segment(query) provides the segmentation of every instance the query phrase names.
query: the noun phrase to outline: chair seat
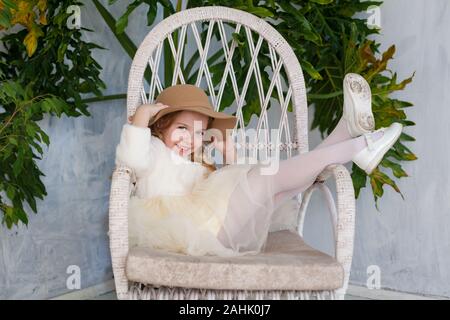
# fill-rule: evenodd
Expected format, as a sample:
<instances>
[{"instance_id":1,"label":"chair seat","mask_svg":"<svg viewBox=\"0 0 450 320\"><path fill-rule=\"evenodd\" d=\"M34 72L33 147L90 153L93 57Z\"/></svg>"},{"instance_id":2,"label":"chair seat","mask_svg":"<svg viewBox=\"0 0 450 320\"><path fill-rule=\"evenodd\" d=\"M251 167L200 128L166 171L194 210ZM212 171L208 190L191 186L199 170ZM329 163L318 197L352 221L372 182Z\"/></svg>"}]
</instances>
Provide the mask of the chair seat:
<instances>
[{"instance_id":1,"label":"chair seat","mask_svg":"<svg viewBox=\"0 0 450 320\"><path fill-rule=\"evenodd\" d=\"M341 264L332 257L308 246L296 232L288 230L269 232L265 250L258 254L235 257L203 256L193 256L169 252L163 250L140 247L131 248L128 255L126 267L126 273L129 280L157 286L183 287L190 288L256 290L331 290L339 288L343 285L344 277L344 272Z\"/></svg>"}]
</instances>

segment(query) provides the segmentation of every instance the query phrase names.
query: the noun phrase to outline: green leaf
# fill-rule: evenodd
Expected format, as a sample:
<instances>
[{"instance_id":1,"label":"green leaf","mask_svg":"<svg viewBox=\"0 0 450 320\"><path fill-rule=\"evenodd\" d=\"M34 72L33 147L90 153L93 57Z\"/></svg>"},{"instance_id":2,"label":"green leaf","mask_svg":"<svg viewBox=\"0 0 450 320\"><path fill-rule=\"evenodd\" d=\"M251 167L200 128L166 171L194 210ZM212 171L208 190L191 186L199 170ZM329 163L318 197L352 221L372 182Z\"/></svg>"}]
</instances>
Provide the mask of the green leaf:
<instances>
[{"instance_id":1,"label":"green leaf","mask_svg":"<svg viewBox=\"0 0 450 320\"><path fill-rule=\"evenodd\" d=\"M35 198L32 196L28 197L27 198L27 202L28 202L30 206L33 211L33 212L37 213L37 209L36 202Z\"/></svg>"},{"instance_id":2,"label":"green leaf","mask_svg":"<svg viewBox=\"0 0 450 320\"><path fill-rule=\"evenodd\" d=\"M13 173L15 177L19 177L18 176L21 172L23 168L23 155L20 156L19 155L13 165Z\"/></svg>"},{"instance_id":3,"label":"green leaf","mask_svg":"<svg viewBox=\"0 0 450 320\"><path fill-rule=\"evenodd\" d=\"M403 132L401 133L403 134L401 134L399 139L403 141L415 141L417 140L413 137Z\"/></svg>"},{"instance_id":4,"label":"green leaf","mask_svg":"<svg viewBox=\"0 0 450 320\"><path fill-rule=\"evenodd\" d=\"M43 131L41 129L40 132L39 132L43 142L48 146L50 143L48 135Z\"/></svg>"},{"instance_id":5,"label":"green leaf","mask_svg":"<svg viewBox=\"0 0 450 320\"><path fill-rule=\"evenodd\" d=\"M335 0L308 0L311 2L318 3L316 4L324 5L332 3Z\"/></svg>"},{"instance_id":6,"label":"green leaf","mask_svg":"<svg viewBox=\"0 0 450 320\"><path fill-rule=\"evenodd\" d=\"M405 108L409 107L414 106L414 104L410 102L397 100L395 99L393 99L391 100L393 104L395 107L396 108Z\"/></svg>"},{"instance_id":7,"label":"green leaf","mask_svg":"<svg viewBox=\"0 0 450 320\"><path fill-rule=\"evenodd\" d=\"M12 17L10 11L8 10L0 10L0 26L4 27L5 28L10 28L11 26L11 21Z\"/></svg>"},{"instance_id":8,"label":"green leaf","mask_svg":"<svg viewBox=\"0 0 450 320\"><path fill-rule=\"evenodd\" d=\"M151 1L149 5L149 8L147 12L147 26L151 26L154 22L157 15L157 6L155 2Z\"/></svg>"},{"instance_id":9,"label":"green leaf","mask_svg":"<svg viewBox=\"0 0 450 320\"><path fill-rule=\"evenodd\" d=\"M301 63L302 68L314 79L317 80L323 80L322 76L320 74L312 65L312 64L305 60Z\"/></svg>"},{"instance_id":10,"label":"green leaf","mask_svg":"<svg viewBox=\"0 0 450 320\"><path fill-rule=\"evenodd\" d=\"M280 2L279 5L287 12L292 14L297 22L299 23L298 27L300 27L299 34L307 40L311 41L317 44L317 45L321 45L322 43L320 35L314 30L314 28L305 16L301 12L301 10L295 8L288 2Z\"/></svg>"},{"instance_id":11,"label":"green leaf","mask_svg":"<svg viewBox=\"0 0 450 320\"><path fill-rule=\"evenodd\" d=\"M237 45L240 46L245 46L246 43L245 38L244 36L238 33L234 32L232 34L232 38L235 40Z\"/></svg>"},{"instance_id":12,"label":"green leaf","mask_svg":"<svg viewBox=\"0 0 450 320\"><path fill-rule=\"evenodd\" d=\"M64 58L68 45L68 43L61 43L59 47L58 48L58 56L57 61L61 63L62 61L63 63Z\"/></svg>"},{"instance_id":13,"label":"green leaf","mask_svg":"<svg viewBox=\"0 0 450 320\"><path fill-rule=\"evenodd\" d=\"M116 26L116 22L114 18L101 3L97 0L93 0L93 2L99 12L114 35L130 58L133 59L135 55L137 50L137 46L136 46L125 32L120 32L122 33L117 32ZM147 68L144 73L144 77L149 84L151 81L151 76L150 72ZM163 6L167 6L171 7L173 12L173 6L166 1L162 1Z\"/></svg>"},{"instance_id":14,"label":"green leaf","mask_svg":"<svg viewBox=\"0 0 450 320\"><path fill-rule=\"evenodd\" d=\"M137 51L137 48L128 36L123 32L119 34L116 29L116 22L114 18L98 0L93 0L93 2L99 12L115 36L126 52L132 59Z\"/></svg>"},{"instance_id":15,"label":"green leaf","mask_svg":"<svg viewBox=\"0 0 450 320\"><path fill-rule=\"evenodd\" d=\"M117 35L123 33L128 24L128 19L130 14L142 3L140 0L137 0L132 3L128 5L127 9L125 12L119 19L116 23L115 27Z\"/></svg>"},{"instance_id":16,"label":"green leaf","mask_svg":"<svg viewBox=\"0 0 450 320\"><path fill-rule=\"evenodd\" d=\"M15 191L14 186L13 188L10 184L7 188L6 192L7 196L10 200L13 200L15 196Z\"/></svg>"},{"instance_id":17,"label":"green leaf","mask_svg":"<svg viewBox=\"0 0 450 320\"><path fill-rule=\"evenodd\" d=\"M251 118L254 114L257 115L259 115L261 110L261 107L258 99L253 99L242 108L244 123L246 125L250 122Z\"/></svg>"},{"instance_id":18,"label":"green leaf","mask_svg":"<svg viewBox=\"0 0 450 320\"><path fill-rule=\"evenodd\" d=\"M167 9L169 9L169 11L171 14L175 13L175 11L172 4L169 0L160 0L160 3Z\"/></svg>"},{"instance_id":19,"label":"green leaf","mask_svg":"<svg viewBox=\"0 0 450 320\"><path fill-rule=\"evenodd\" d=\"M393 147L394 151L397 156L396 159L400 160L404 160L409 161L416 160L418 159L416 155L408 148L404 145L398 141L395 143Z\"/></svg>"},{"instance_id":20,"label":"green leaf","mask_svg":"<svg viewBox=\"0 0 450 320\"><path fill-rule=\"evenodd\" d=\"M50 113L52 110L52 105L50 99L44 99L40 102L42 110L47 113Z\"/></svg>"},{"instance_id":21,"label":"green leaf","mask_svg":"<svg viewBox=\"0 0 450 320\"><path fill-rule=\"evenodd\" d=\"M271 11L265 8L261 7L255 7L251 8L247 11L249 12L256 15L260 17L260 18L273 17L274 15Z\"/></svg>"},{"instance_id":22,"label":"green leaf","mask_svg":"<svg viewBox=\"0 0 450 320\"><path fill-rule=\"evenodd\" d=\"M43 151L40 145L37 143L33 141L31 141L30 144L32 146L37 150L38 153L42 155L43 153ZM38 137L37 135L36 137Z\"/></svg>"},{"instance_id":23,"label":"green leaf","mask_svg":"<svg viewBox=\"0 0 450 320\"><path fill-rule=\"evenodd\" d=\"M18 144L17 139L13 137L9 137L8 139L9 143L14 144L12 145L18 146Z\"/></svg>"},{"instance_id":24,"label":"green leaf","mask_svg":"<svg viewBox=\"0 0 450 320\"><path fill-rule=\"evenodd\" d=\"M1 88L2 92L12 99L16 100L16 98L21 92L23 95L23 90L21 90L17 84L11 81L5 81L7 82L3 82Z\"/></svg>"},{"instance_id":25,"label":"green leaf","mask_svg":"<svg viewBox=\"0 0 450 320\"><path fill-rule=\"evenodd\" d=\"M364 171L354 164L353 163L351 177L352 177L354 189L355 191L355 197L358 198L360 193L360 190L366 186L367 176L367 175Z\"/></svg>"},{"instance_id":26,"label":"green leaf","mask_svg":"<svg viewBox=\"0 0 450 320\"><path fill-rule=\"evenodd\" d=\"M14 214L14 208L10 206L6 206L5 213L6 216L8 217L12 217Z\"/></svg>"},{"instance_id":27,"label":"green leaf","mask_svg":"<svg viewBox=\"0 0 450 320\"><path fill-rule=\"evenodd\" d=\"M407 177L409 175L402 169L401 165L392 161L387 159L383 159L381 162L381 164L383 167L390 168L392 171L395 177L399 178L403 177Z\"/></svg>"},{"instance_id":28,"label":"green leaf","mask_svg":"<svg viewBox=\"0 0 450 320\"><path fill-rule=\"evenodd\" d=\"M18 10L17 4L13 1L9 0L2 0L3 4L7 7L14 10Z\"/></svg>"},{"instance_id":29,"label":"green leaf","mask_svg":"<svg viewBox=\"0 0 450 320\"><path fill-rule=\"evenodd\" d=\"M343 91L341 90L339 91L326 94L314 94L312 93L308 94L308 98L313 99L311 100L319 99L317 100L324 99L329 99L334 97L343 95Z\"/></svg>"},{"instance_id":30,"label":"green leaf","mask_svg":"<svg viewBox=\"0 0 450 320\"><path fill-rule=\"evenodd\" d=\"M19 208L15 208L14 213L16 217L26 225L28 225L28 219L26 214L23 209Z\"/></svg>"},{"instance_id":31,"label":"green leaf","mask_svg":"<svg viewBox=\"0 0 450 320\"><path fill-rule=\"evenodd\" d=\"M378 169L378 168L374 170L370 176L371 180L372 189L375 197L381 197L383 194L383 185L386 184L390 186L404 198L403 194L401 192L395 182L385 174Z\"/></svg>"}]
</instances>

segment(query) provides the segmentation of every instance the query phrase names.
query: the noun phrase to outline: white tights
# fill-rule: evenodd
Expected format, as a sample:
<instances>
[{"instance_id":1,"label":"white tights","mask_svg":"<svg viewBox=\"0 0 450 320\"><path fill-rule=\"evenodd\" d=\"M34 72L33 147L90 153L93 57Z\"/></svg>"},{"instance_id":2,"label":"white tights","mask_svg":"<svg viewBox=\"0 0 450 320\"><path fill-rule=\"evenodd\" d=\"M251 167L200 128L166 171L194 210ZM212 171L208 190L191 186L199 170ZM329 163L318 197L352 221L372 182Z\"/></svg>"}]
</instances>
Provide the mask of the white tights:
<instances>
[{"instance_id":1,"label":"white tights","mask_svg":"<svg viewBox=\"0 0 450 320\"><path fill-rule=\"evenodd\" d=\"M270 175L261 174L257 167L252 169L248 173L248 186L254 201L250 202L245 194L245 187L237 187L231 195L229 205L230 209L223 226L218 235L218 239L227 246L237 250L244 248L257 251L262 246L265 239L263 234L258 234L258 232L266 233L271 218L266 205L268 201L275 207L286 200L303 191L313 184L317 176L330 164L344 164L350 161L356 154L367 146L366 142L363 136L352 138L347 129L345 121L342 117L337 126L329 136L312 151L294 156L285 160L280 160L277 172ZM382 132L378 132L372 135L373 140L377 140L382 136Z\"/></svg>"}]
</instances>

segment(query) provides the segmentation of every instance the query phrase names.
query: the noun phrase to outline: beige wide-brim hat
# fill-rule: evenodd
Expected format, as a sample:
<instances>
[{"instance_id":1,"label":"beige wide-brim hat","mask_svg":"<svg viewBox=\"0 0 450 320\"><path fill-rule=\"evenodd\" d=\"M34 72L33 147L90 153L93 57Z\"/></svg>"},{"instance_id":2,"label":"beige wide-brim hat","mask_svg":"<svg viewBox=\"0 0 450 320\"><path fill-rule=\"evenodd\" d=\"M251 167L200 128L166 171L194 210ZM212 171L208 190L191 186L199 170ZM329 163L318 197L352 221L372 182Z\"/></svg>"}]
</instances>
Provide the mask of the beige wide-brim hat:
<instances>
[{"instance_id":1,"label":"beige wide-brim hat","mask_svg":"<svg viewBox=\"0 0 450 320\"><path fill-rule=\"evenodd\" d=\"M161 110L150 119L149 126L165 115L169 113L181 110L192 111L198 112L214 118L210 127L218 129L222 131L222 137L226 137L227 132L225 131L228 129L233 129L237 121L237 117L221 112L216 112L210 103L207 94L200 88L191 84L178 84L165 88L157 97L154 103L161 103L170 106ZM228 135L232 132L229 130Z\"/></svg>"}]
</instances>

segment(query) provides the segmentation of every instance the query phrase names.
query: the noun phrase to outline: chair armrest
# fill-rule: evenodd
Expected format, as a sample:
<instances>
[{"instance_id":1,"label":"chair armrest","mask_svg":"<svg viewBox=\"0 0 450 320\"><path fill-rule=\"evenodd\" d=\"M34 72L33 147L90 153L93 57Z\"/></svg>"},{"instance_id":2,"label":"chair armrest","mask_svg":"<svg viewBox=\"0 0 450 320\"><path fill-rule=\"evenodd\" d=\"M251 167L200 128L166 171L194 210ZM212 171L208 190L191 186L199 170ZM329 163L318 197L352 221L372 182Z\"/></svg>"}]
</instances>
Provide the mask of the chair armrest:
<instances>
[{"instance_id":1,"label":"chair armrest","mask_svg":"<svg viewBox=\"0 0 450 320\"><path fill-rule=\"evenodd\" d=\"M332 217L333 223L335 246L335 256L337 261L343 266L344 272L344 281L343 286L336 292L341 299L346 292L348 285L353 255L355 224L355 198L353 182L347 169L342 165L330 165L323 170L321 174L317 177L316 182L304 192L303 199L300 209L298 228L299 234L303 235L303 226L305 214L312 192L317 188L321 189L324 193ZM337 207L329 189L323 182L332 176L335 179L337 198Z\"/></svg>"},{"instance_id":2,"label":"chair armrest","mask_svg":"<svg viewBox=\"0 0 450 320\"><path fill-rule=\"evenodd\" d=\"M117 295L118 299L129 299L128 286L128 281L125 269L128 252L128 205L130 194L130 185L132 181L132 170L124 166L118 166L113 170L109 204L109 237L112 266Z\"/></svg>"}]
</instances>

